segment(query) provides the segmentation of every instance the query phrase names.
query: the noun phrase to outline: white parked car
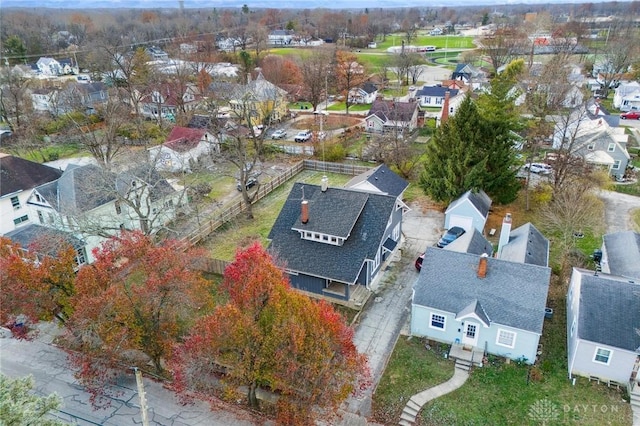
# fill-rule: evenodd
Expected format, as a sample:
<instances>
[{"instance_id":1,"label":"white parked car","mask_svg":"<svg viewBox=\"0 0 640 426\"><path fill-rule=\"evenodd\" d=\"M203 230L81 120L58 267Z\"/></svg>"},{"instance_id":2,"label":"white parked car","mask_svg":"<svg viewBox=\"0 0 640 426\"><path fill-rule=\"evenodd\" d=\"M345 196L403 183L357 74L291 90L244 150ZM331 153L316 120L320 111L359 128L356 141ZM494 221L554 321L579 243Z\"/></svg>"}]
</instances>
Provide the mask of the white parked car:
<instances>
[{"instance_id":1,"label":"white parked car","mask_svg":"<svg viewBox=\"0 0 640 426\"><path fill-rule=\"evenodd\" d=\"M300 131L294 138L294 142L306 142L310 140L312 136L312 132L309 130L302 130L304 131Z\"/></svg>"},{"instance_id":2,"label":"white parked car","mask_svg":"<svg viewBox=\"0 0 640 426\"><path fill-rule=\"evenodd\" d=\"M275 140L277 139L281 139L285 138L287 134L285 130L281 129L277 129L279 130L274 131L272 135L271 134L271 138Z\"/></svg>"},{"instance_id":3,"label":"white parked car","mask_svg":"<svg viewBox=\"0 0 640 426\"><path fill-rule=\"evenodd\" d=\"M552 167L550 165L543 163L529 163L524 166L525 170L529 168L531 172L539 174L547 175L552 173L553 171Z\"/></svg>"}]
</instances>

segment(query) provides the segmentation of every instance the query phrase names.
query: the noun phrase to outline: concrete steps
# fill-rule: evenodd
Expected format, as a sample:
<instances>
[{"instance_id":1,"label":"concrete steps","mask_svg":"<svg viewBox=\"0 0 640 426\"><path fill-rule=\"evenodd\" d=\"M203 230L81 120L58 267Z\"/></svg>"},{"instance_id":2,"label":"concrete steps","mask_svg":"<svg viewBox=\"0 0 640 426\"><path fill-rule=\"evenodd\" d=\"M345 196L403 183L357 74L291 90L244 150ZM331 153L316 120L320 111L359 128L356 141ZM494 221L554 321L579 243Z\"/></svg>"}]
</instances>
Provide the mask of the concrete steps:
<instances>
[{"instance_id":1,"label":"concrete steps","mask_svg":"<svg viewBox=\"0 0 640 426\"><path fill-rule=\"evenodd\" d=\"M455 368L465 371L470 372L473 366L472 362L460 359L456 359L455 364Z\"/></svg>"},{"instance_id":2,"label":"concrete steps","mask_svg":"<svg viewBox=\"0 0 640 426\"><path fill-rule=\"evenodd\" d=\"M636 385L635 389L629 394L630 398L630 404L632 409L633 417L632 426L640 426L640 390L638 390L638 385Z\"/></svg>"},{"instance_id":3,"label":"concrete steps","mask_svg":"<svg viewBox=\"0 0 640 426\"><path fill-rule=\"evenodd\" d=\"M410 426L415 425L416 419L421 407L420 405L411 399L410 399L405 406L401 415L399 424L403 426Z\"/></svg>"}]
</instances>

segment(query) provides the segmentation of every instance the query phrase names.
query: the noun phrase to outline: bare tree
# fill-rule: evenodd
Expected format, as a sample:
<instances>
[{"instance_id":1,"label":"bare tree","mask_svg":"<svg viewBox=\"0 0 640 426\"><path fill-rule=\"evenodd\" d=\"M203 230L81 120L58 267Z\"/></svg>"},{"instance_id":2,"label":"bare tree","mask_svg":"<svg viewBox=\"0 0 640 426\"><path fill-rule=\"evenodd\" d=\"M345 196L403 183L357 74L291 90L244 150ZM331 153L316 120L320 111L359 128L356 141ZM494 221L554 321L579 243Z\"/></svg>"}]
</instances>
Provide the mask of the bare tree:
<instances>
[{"instance_id":1,"label":"bare tree","mask_svg":"<svg viewBox=\"0 0 640 426\"><path fill-rule=\"evenodd\" d=\"M24 117L31 109L31 100L28 95L30 87L32 86L33 80L22 76L20 72L14 69L4 68L0 72L0 114L4 120L10 122L17 129L22 128L24 123Z\"/></svg>"},{"instance_id":2,"label":"bare tree","mask_svg":"<svg viewBox=\"0 0 640 426\"><path fill-rule=\"evenodd\" d=\"M508 26L497 29L494 34L482 38L481 43L483 53L488 56L495 73L497 73L498 69L520 56L523 51L523 46L530 43L526 39L525 35L520 32L515 26Z\"/></svg>"},{"instance_id":3,"label":"bare tree","mask_svg":"<svg viewBox=\"0 0 640 426\"><path fill-rule=\"evenodd\" d=\"M602 83L603 97L607 98L609 91L612 87L630 67L640 51L637 41L637 28L628 22L621 22L609 28L604 50L600 56L602 58L600 64L599 75Z\"/></svg>"},{"instance_id":4,"label":"bare tree","mask_svg":"<svg viewBox=\"0 0 640 426\"><path fill-rule=\"evenodd\" d=\"M331 54L325 50L314 50L311 55L300 61L299 65L304 83L306 87L308 95L308 100L313 105L314 112L323 99L326 99L331 75Z\"/></svg>"}]
</instances>

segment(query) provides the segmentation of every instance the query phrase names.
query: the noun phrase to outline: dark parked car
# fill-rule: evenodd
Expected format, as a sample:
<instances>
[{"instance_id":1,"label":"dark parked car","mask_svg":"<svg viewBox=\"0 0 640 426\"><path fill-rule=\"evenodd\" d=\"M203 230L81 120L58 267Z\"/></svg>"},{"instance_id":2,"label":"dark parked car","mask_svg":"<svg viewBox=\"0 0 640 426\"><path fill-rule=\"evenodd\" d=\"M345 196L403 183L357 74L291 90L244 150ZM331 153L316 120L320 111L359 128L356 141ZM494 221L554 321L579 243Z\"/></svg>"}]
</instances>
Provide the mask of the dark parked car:
<instances>
[{"instance_id":1,"label":"dark parked car","mask_svg":"<svg viewBox=\"0 0 640 426\"><path fill-rule=\"evenodd\" d=\"M249 177L246 183L246 189L248 190L254 186L257 185L258 181L257 179L253 177ZM240 182L238 182L237 185L237 189L238 191L242 191L242 187Z\"/></svg>"},{"instance_id":2,"label":"dark parked car","mask_svg":"<svg viewBox=\"0 0 640 426\"><path fill-rule=\"evenodd\" d=\"M420 272L422 267L422 264L424 259L425 253L422 253L415 261L415 267L418 272Z\"/></svg>"},{"instance_id":3,"label":"dark parked car","mask_svg":"<svg viewBox=\"0 0 640 426\"><path fill-rule=\"evenodd\" d=\"M437 247L442 248L454 241L466 232L462 227L454 226L449 229L442 237L437 243Z\"/></svg>"}]
</instances>

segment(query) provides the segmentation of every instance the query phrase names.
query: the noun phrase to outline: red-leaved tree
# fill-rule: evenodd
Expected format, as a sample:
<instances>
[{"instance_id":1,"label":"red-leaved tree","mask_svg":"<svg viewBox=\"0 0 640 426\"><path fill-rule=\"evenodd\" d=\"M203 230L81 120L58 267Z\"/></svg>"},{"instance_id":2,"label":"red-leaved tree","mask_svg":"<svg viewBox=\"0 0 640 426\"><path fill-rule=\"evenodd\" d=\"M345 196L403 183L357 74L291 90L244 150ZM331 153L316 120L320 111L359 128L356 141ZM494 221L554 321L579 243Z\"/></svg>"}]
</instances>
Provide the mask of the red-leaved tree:
<instances>
[{"instance_id":1,"label":"red-leaved tree","mask_svg":"<svg viewBox=\"0 0 640 426\"><path fill-rule=\"evenodd\" d=\"M195 268L204 255L200 250L188 249L180 242L169 240L157 245L140 232L126 232L109 240L94 252L96 262L79 270L76 282L77 295L72 299L74 312L68 324L73 340L75 351L70 358L74 366L78 368L77 377L96 396L103 394L109 380L114 378L119 371L134 366L142 368L152 365L156 374L163 375L165 362L171 354L171 348L190 328L197 317L205 313L213 307L209 284Z\"/></svg>"},{"instance_id":2,"label":"red-leaved tree","mask_svg":"<svg viewBox=\"0 0 640 426\"><path fill-rule=\"evenodd\" d=\"M55 317L64 323L71 313L70 298L74 295L75 263L75 250L61 238L52 235L43 237L37 240L29 247L25 249L5 237L0 237L0 306L0 322L5 323L11 321L18 315L25 315L30 321L49 320Z\"/></svg>"},{"instance_id":3,"label":"red-leaved tree","mask_svg":"<svg viewBox=\"0 0 640 426\"><path fill-rule=\"evenodd\" d=\"M316 302L290 288L288 281L269 255L259 244L237 252L235 261L226 268L222 288L228 295L228 302L217 307L212 314L202 318L182 344L177 346L172 363L176 388L181 393L194 392L201 395L215 394L218 381L234 386L243 385L248 387L247 399L250 406L258 407L257 390L262 388L279 394L278 419L281 424L308 424L316 408L334 407L368 380L367 357L358 353L352 341L352 329L346 325L343 318L327 302Z\"/></svg>"}]
</instances>

